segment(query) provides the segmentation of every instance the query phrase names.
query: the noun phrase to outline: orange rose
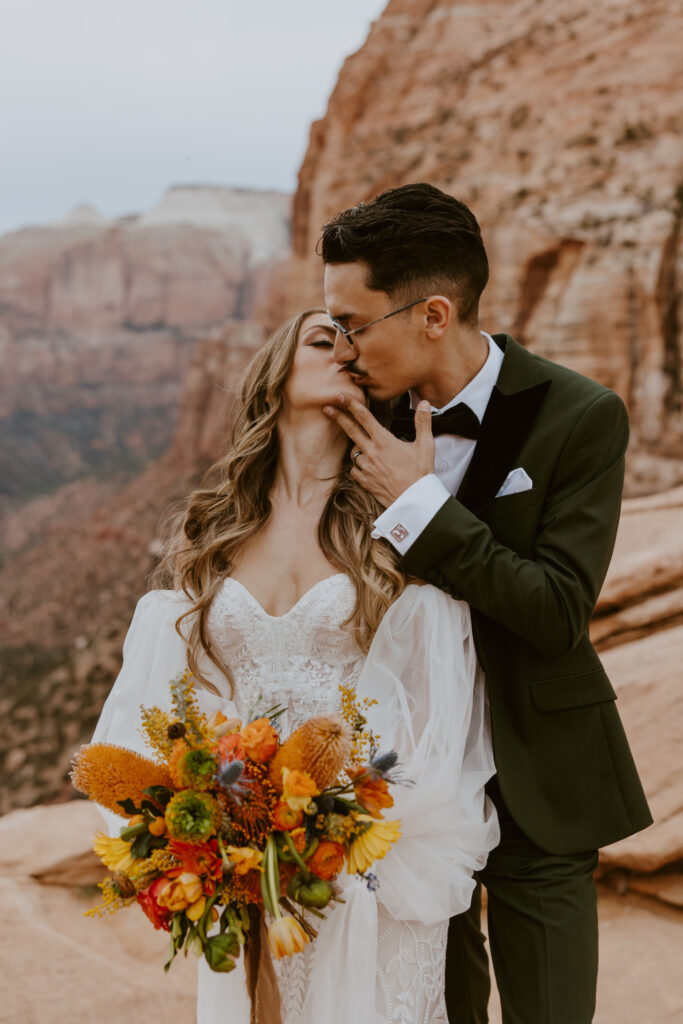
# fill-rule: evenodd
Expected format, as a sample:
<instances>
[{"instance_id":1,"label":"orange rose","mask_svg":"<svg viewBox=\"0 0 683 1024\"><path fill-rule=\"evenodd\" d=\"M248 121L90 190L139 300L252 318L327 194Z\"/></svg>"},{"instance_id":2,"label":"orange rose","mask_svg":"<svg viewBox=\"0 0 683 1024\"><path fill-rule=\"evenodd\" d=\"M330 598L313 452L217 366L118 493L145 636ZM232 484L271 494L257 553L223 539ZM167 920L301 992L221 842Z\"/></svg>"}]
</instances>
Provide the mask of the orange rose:
<instances>
[{"instance_id":1,"label":"orange rose","mask_svg":"<svg viewBox=\"0 0 683 1024\"><path fill-rule=\"evenodd\" d=\"M247 756L256 762L263 763L269 760L274 755L279 743L278 733L270 723L269 718L258 718L242 729L241 734L243 748Z\"/></svg>"},{"instance_id":2,"label":"orange rose","mask_svg":"<svg viewBox=\"0 0 683 1024\"><path fill-rule=\"evenodd\" d=\"M273 822L276 829L287 831L298 828L302 823L304 819L303 810L296 811L290 808L287 803L281 800L276 805L273 812Z\"/></svg>"},{"instance_id":3,"label":"orange rose","mask_svg":"<svg viewBox=\"0 0 683 1024\"><path fill-rule=\"evenodd\" d=\"M377 776L369 775L354 783L354 790L357 802L363 806L371 816L378 819L383 818L380 808L387 808L394 805L394 800L388 791L388 785L385 779ZM356 778L365 774L367 767L353 767L346 770L352 781Z\"/></svg>"},{"instance_id":4,"label":"orange rose","mask_svg":"<svg viewBox=\"0 0 683 1024\"><path fill-rule=\"evenodd\" d=\"M308 868L322 880L328 881L338 874L344 864L345 852L342 845L328 840L321 840L314 853L307 862Z\"/></svg>"},{"instance_id":5,"label":"orange rose","mask_svg":"<svg viewBox=\"0 0 683 1024\"><path fill-rule=\"evenodd\" d=\"M296 811L300 810L305 811L313 797L318 795L318 789L313 779L307 772L298 770L291 770L285 767L283 771L283 799L292 810Z\"/></svg>"}]
</instances>

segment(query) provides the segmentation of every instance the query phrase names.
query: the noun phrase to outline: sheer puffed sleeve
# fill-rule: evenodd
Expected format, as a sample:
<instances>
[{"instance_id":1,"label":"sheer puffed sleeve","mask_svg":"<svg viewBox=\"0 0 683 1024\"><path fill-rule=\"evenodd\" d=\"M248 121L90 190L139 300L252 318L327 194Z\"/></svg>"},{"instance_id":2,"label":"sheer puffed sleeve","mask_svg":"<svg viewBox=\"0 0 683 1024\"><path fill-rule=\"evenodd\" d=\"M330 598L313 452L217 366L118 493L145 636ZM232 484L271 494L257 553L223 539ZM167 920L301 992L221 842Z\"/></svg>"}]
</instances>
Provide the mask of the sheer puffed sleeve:
<instances>
[{"instance_id":1,"label":"sheer puffed sleeve","mask_svg":"<svg viewBox=\"0 0 683 1024\"><path fill-rule=\"evenodd\" d=\"M495 810L483 791L485 783L494 772L483 677L475 655L468 607L432 587L410 585L386 613L375 636L357 686L357 695L378 701L365 713L383 751L397 750L402 772L414 785L390 787L396 805L384 811L386 819L401 818L403 834L386 856L371 867L380 884L375 894L357 877L341 876L346 904L330 911L313 946L313 966L301 1024L349 1024L385 1024L383 992L378 992L380 974L397 988L401 928L411 929L414 922L438 929L441 923L469 908L474 887L473 872L482 866L500 837ZM378 901L381 905L384 934L380 938ZM387 928L387 916L399 922L398 929Z\"/></svg>"},{"instance_id":2,"label":"sheer puffed sleeve","mask_svg":"<svg viewBox=\"0 0 683 1024\"><path fill-rule=\"evenodd\" d=\"M489 729L483 674L477 663L468 607L433 587L410 585L387 612L374 639L358 685L358 695L378 700L366 715L383 751L395 749L403 773L413 784L390 787L396 805L384 812L386 818L401 818L403 835L374 869L380 882L377 897L392 917L431 924L468 909L474 887L473 872L483 867L490 851L500 840L495 809L484 793L484 784L495 772Z\"/></svg>"},{"instance_id":3,"label":"sheer puffed sleeve","mask_svg":"<svg viewBox=\"0 0 683 1024\"><path fill-rule=\"evenodd\" d=\"M141 705L148 707L155 705L165 710L171 710L171 696L169 682L185 669L187 664L186 645L175 629L175 624L180 615L192 605L182 592L159 590L148 592L138 603L124 643L122 668L104 705L91 742L114 744L150 757L151 753L141 730ZM197 690L200 705L209 715L213 709L225 710L229 718L232 706L224 696L219 697L203 690ZM117 835L125 820L99 806L111 834ZM202 670L217 686L221 687L221 678L215 670L212 675L202 663ZM226 681L222 678L222 686L227 687Z\"/></svg>"}]
</instances>

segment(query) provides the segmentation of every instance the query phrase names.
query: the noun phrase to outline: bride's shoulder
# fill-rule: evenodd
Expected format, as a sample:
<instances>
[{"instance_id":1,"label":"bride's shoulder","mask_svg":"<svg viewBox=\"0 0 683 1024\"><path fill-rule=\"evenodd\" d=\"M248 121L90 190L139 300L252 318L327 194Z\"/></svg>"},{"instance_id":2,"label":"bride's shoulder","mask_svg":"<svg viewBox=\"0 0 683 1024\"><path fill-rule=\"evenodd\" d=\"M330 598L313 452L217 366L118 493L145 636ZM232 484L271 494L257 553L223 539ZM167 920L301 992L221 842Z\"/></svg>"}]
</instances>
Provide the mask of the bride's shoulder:
<instances>
[{"instance_id":1,"label":"bride's shoulder","mask_svg":"<svg viewBox=\"0 0 683 1024\"><path fill-rule=\"evenodd\" d=\"M172 616L174 621L185 611L190 610L194 604L185 592L161 589L155 589L146 593L138 600L133 618L134 623L141 620L166 619Z\"/></svg>"}]
</instances>

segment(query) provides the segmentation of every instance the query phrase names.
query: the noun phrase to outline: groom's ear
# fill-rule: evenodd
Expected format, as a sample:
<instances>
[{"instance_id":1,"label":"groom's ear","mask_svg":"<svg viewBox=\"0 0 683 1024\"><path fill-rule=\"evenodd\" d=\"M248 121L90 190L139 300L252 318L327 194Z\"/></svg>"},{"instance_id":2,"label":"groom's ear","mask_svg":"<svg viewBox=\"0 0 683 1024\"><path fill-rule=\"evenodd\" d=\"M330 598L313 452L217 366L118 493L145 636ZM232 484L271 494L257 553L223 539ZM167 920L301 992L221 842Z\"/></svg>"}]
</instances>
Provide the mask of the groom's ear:
<instances>
[{"instance_id":1,"label":"groom's ear","mask_svg":"<svg viewBox=\"0 0 683 1024\"><path fill-rule=\"evenodd\" d=\"M426 325L426 334L430 340L438 340L446 331L452 322L456 312L453 301L444 295L435 295L429 297L426 301L425 317Z\"/></svg>"}]
</instances>

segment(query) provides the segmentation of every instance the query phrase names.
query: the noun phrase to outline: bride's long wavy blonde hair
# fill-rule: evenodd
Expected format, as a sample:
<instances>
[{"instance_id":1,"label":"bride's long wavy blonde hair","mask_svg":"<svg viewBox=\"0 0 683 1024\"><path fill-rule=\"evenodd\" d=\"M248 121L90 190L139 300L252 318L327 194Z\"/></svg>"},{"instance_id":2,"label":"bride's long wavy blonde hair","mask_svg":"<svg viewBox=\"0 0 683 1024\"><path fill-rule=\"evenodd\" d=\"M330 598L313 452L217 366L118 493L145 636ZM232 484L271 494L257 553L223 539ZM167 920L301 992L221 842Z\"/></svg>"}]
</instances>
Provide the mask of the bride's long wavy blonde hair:
<instances>
[{"instance_id":1,"label":"bride's long wavy blonde hair","mask_svg":"<svg viewBox=\"0 0 683 1024\"><path fill-rule=\"evenodd\" d=\"M198 680L213 691L215 687L202 676L199 664L203 650L234 687L230 668L210 642L207 621L211 604L224 578L230 574L238 550L265 525L272 511L270 497L279 457L278 417L283 403L284 390L293 365L301 326L309 316L325 310L307 310L279 327L251 361L244 376L230 449L206 474L215 484L194 491L168 524L170 537L153 581L155 585L182 589L194 604L178 620L175 627L188 646L188 666ZM405 587L404 577L397 568L398 556L385 540L371 540L372 523L383 507L348 475L351 463L349 446L324 508L318 527L318 543L328 561L350 577L357 593L354 608L346 623L352 623L359 648L366 651L385 611ZM186 617L191 623L190 629L181 631L181 624Z\"/></svg>"}]
</instances>

